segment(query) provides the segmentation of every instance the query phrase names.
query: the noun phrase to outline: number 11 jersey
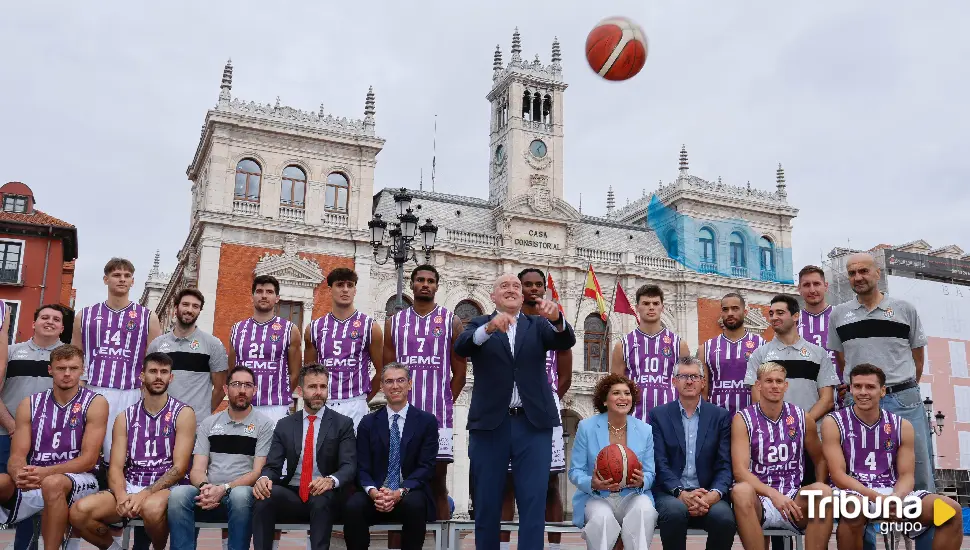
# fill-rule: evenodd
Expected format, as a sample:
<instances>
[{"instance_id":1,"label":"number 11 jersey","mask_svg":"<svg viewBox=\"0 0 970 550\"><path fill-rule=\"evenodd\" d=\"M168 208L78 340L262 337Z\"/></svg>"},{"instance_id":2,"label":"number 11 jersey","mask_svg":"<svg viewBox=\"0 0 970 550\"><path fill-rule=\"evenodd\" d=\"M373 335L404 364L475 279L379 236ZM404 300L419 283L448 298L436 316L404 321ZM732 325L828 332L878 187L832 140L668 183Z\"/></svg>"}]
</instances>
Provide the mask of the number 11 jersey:
<instances>
[{"instance_id":1,"label":"number 11 jersey","mask_svg":"<svg viewBox=\"0 0 970 550\"><path fill-rule=\"evenodd\" d=\"M649 422L649 410L672 401L675 397L672 381L673 372L679 358L681 339L666 327L655 335L649 335L637 328L626 336L622 341L623 356L626 366L626 376L635 382L640 392L640 396L634 406L633 415L644 422Z\"/></svg>"}]
</instances>

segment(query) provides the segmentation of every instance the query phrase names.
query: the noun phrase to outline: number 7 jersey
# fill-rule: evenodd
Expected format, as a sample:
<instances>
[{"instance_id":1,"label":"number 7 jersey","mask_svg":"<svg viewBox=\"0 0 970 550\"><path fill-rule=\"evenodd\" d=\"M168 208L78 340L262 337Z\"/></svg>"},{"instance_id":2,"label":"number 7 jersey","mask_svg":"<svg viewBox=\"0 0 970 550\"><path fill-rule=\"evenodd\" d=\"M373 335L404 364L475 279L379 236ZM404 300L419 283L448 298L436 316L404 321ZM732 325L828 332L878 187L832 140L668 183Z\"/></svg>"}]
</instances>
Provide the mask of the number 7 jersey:
<instances>
[{"instance_id":1,"label":"number 7 jersey","mask_svg":"<svg viewBox=\"0 0 970 550\"><path fill-rule=\"evenodd\" d=\"M289 405L291 398L288 359L288 352L293 323L277 316L264 323L260 323L251 318L240 321L233 325L230 336L230 343L235 353L236 365L245 366L251 369L255 375L256 388L253 399L253 406L272 406Z\"/></svg>"},{"instance_id":2,"label":"number 7 jersey","mask_svg":"<svg viewBox=\"0 0 970 550\"><path fill-rule=\"evenodd\" d=\"M452 370L451 361L454 314L441 306L437 306L425 316L418 315L413 307L401 310L392 317L391 332L397 361L411 368L413 386L409 398L410 404L436 416L439 428L454 428L453 399L451 388Z\"/></svg>"}]
</instances>

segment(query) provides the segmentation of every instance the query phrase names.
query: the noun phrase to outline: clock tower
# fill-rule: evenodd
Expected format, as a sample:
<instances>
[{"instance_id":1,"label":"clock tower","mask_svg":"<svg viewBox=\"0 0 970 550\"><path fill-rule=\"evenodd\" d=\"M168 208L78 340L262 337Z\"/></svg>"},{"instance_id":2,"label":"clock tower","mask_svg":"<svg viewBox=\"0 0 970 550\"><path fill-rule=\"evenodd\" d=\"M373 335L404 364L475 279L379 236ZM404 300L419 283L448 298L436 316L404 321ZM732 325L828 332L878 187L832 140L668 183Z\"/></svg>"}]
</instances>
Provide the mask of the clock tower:
<instances>
[{"instance_id":1,"label":"clock tower","mask_svg":"<svg viewBox=\"0 0 970 550\"><path fill-rule=\"evenodd\" d=\"M489 202L501 204L520 195L531 193L551 199L563 199L563 166L562 161L563 143L562 96L567 86L562 79L561 54L558 39L553 40L550 65L543 65L538 54L531 63L522 59L520 35L516 27L513 37L510 62L504 66L500 46L496 47L493 64L493 86L487 97L491 106L489 165Z\"/></svg>"}]
</instances>

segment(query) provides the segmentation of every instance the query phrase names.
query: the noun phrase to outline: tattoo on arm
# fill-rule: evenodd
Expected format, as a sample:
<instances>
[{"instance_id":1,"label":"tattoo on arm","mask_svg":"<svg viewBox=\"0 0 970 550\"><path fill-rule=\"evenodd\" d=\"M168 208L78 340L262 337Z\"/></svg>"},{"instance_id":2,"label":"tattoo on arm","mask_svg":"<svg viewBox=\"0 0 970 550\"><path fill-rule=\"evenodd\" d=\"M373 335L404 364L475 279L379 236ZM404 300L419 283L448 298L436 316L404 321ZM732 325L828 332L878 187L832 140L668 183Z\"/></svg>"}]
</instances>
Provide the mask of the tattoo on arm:
<instances>
[{"instance_id":1,"label":"tattoo on arm","mask_svg":"<svg viewBox=\"0 0 970 550\"><path fill-rule=\"evenodd\" d=\"M152 493L168 488L175 484L179 479L179 474L177 466L173 466L168 470L149 488Z\"/></svg>"}]
</instances>

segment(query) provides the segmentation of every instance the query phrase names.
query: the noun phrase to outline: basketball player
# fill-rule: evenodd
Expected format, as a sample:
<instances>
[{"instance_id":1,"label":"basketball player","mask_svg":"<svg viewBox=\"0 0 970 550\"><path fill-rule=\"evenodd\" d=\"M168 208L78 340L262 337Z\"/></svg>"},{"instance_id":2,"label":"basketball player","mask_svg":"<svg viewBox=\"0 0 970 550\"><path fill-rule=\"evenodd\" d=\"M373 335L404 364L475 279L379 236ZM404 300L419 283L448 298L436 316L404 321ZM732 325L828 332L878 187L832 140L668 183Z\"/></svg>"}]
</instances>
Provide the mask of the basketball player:
<instances>
[{"instance_id":1,"label":"basketball player","mask_svg":"<svg viewBox=\"0 0 970 550\"><path fill-rule=\"evenodd\" d=\"M614 374L624 375L637 383L641 398L635 405L633 415L649 424L649 411L653 408L667 403L675 398L672 382L673 370L680 357L689 355L689 345L660 321L664 307L664 293L658 285L645 284L638 289L636 295L636 310L639 322L637 328L615 344L611 358L611 369Z\"/></svg>"},{"instance_id":2,"label":"basketball player","mask_svg":"<svg viewBox=\"0 0 970 550\"><path fill-rule=\"evenodd\" d=\"M914 491L915 472L914 430L910 422L880 407L880 400L886 392L884 371L873 365L864 363L853 367L849 374L850 390L853 400L853 405L828 414L822 421L823 443L825 459L829 463L832 482L840 489L840 498L869 498L870 510L880 496L894 495L902 499L913 495L921 500L921 516L913 521L927 527L933 525L935 500L939 500L959 513L936 529L931 541L933 550L959 549L963 539L963 524L959 504L947 497L920 490ZM857 550L863 548L863 536L868 519L861 514L856 518L840 518L837 530L837 543L840 550ZM926 531L906 533L913 539Z\"/></svg>"},{"instance_id":3,"label":"basketball player","mask_svg":"<svg viewBox=\"0 0 970 550\"><path fill-rule=\"evenodd\" d=\"M748 333L744 327L746 305L742 295L733 292L725 295L721 300L721 308L720 321L723 326L722 334L707 341L698 351L698 357L704 366L707 379L711 381L708 395L709 401L728 410L732 415L750 404L750 392L744 381L748 359L754 350L765 343L760 335Z\"/></svg>"},{"instance_id":4,"label":"basketball player","mask_svg":"<svg viewBox=\"0 0 970 550\"><path fill-rule=\"evenodd\" d=\"M828 287L823 270L819 266L809 265L800 270L798 276L798 291L803 299L805 304L800 313L798 325L799 334L806 340L826 350L830 359L835 366L840 385L836 389L834 400L835 409L842 408L844 401L844 397L848 387L844 382L844 376L843 367L836 362L835 352L826 348L828 339L829 323L832 307L826 302L826 295Z\"/></svg>"},{"instance_id":5,"label":"basketball player","mask_svg":"<svg viewBox=\"0 0 970 550\"><path fill-rule=\"evenodd\" d=\"M553 427L552 444L552 461L549 476L546 504L546 522L564 522L564 513L559 487L559 474L565 471L565 453L562 426ZM571 386L572 370L572 351L557 351L553 350L546 353L546 372L557 407L561 408L561 400ZM537 302L546 295L546 276L540 269L528 268L517 274L523 289L523 301L522 313L529 315L540 315ZM512 479L510 462L508 476L503 497L502 520L511 522L514 518L514 485ZM548 537L551 550L559 550L561 541L561 533L549 532ZM511 532L503 530L500 534L501 550L509 550Z\"/></svg>"},{"instance_id":6,"label":"basketball player","mask_svg":"<svg viewBox=\"0 0 970 550\"><path fill-rule=\"evenodd\" d=\"M326 406L352 419L355 431L360 421L369 411L368 402L380 388L379 379L383 364L383 334L380 326L370 317L356 309L354 302L357 290L358 275L350 268L336 268L327 275L327 283L331 290L332 305L331 312L322 317L312 320L305 336L304 364L323 364L329 373L329 394ZM369 368L372 362L376 370L374 376L370 377Z\"/></svg>"},{"instance_id":7,"label":"basketball player","mask_svg":"<svg viewBox=\"0 0 970 550\"><path fill-rule=\"evenodd\" d=\"M56 550L61 547L68 526L69 506L74 502L99 490L95 475L102 443L105 434L109 405L104 397L79 384L84 367L84 352L73 345L63 345L51 351L49 373L52 378L52 388L23 399L16 410L16 423L7 473L0 473L0 523L9 526L42 513L42 534L46 550ZM69 547L79 548L79 540L73 538Z\"/></svg>"},{"instance_id":8,"label":"basketball player","mask_svg":"<svg viewBox=\"0 0 970 550\"><path fill-rule=\"evenodd\" d=\"M437 270L432 265L419 265L410 274L414 305L389 316L385 322L383 359L384 363L395 361L408 365L412 370L413 386L409 400L410 404L437 416L439 431L439 445L436 470L431 486L439 520L449 520L450 508L446 483L447 465L453 461L454 403L465 385L467 366L466 359L453 354L453 346L462 330L462 321L451 312L434 302L440 280Z\"/></svg>"},{"instance_id":9,"label":"basketball player","mask_svg":"<svg viewBox=\"0 0 970 550\"><path fill-rule=\"evenodd\" d=\"M195 434L196 421L193 409L170 396L167 391L173 377L173 360L164 353L157 352L146 355L141 375L145 398L118 415L113 427L115 434L108 474L108 490L85 497L74 504L69 511L71 524L85 540L101 549L121 550L121 546L110 536L111 525L127 523L128 519L141 518L155 550L164 550L169 532L167 518L169 487L186 483L185 475L189 465Z\"/></svg>"},{"instance_id":10,"label":"basketball player","mask_svg":"<svg viewBox=\"0 0 970 550\"><path fill-rule=\"evenodd\" d=\"M104 396L109 406L107 422L111 425L118 414L141 399L140 372L147 347L161 332L159 320L149 309L129 299L129 292L133 284L135 268L129 260L113 257L104 267L104 283L108 289L108 296L105 302L83 308L73 330L72 344L84 350L85 369L82 379L91 390ZM113 433L109 431L104 437L102 449L104 460L109 459Z\"/></svg>"},{"instance_id":11,"label":"basketball player","mask_svg":"<svg viewBox=\"0 0 970 550\"><path fill-rule=\"evenodd\" d=\"M261 275L254 278L252 286L253 317L234 323L230 335L229 364L231 369L237 366L244 366L252 370L256 379L256 388L253 399L254 408L275 423L288 414L301 364L300 329L293 323L276 315L275 311L279 300L279 281L270 275Z\"/></svg>"},{"instance_id":12,"label":"basketball player","mask_svg":"<svg viewBox=\"0 0 970 550\"><path fill-rule=\"evenodd\" d=\"M827 479L827 472L815 424L799 406L783 401L788 385L785 368L777 363L770 362L759 366L756 384L760 395L760 401L743 409L733 418L731 449L733 470L736 481L731 493L739 534L745 550L761 550L765 548L763 529L785 529L805 534L806 550L826 549L832 528L832 510L826 510L823 519L818 500L813 501L817 509L809 510L809 498L802 493L806 490L818 490L824 496L831 495L833 490L823 483L815 483L801 488L805 449L816 466L816 479Z\"/></svg>"}]
</instances>

